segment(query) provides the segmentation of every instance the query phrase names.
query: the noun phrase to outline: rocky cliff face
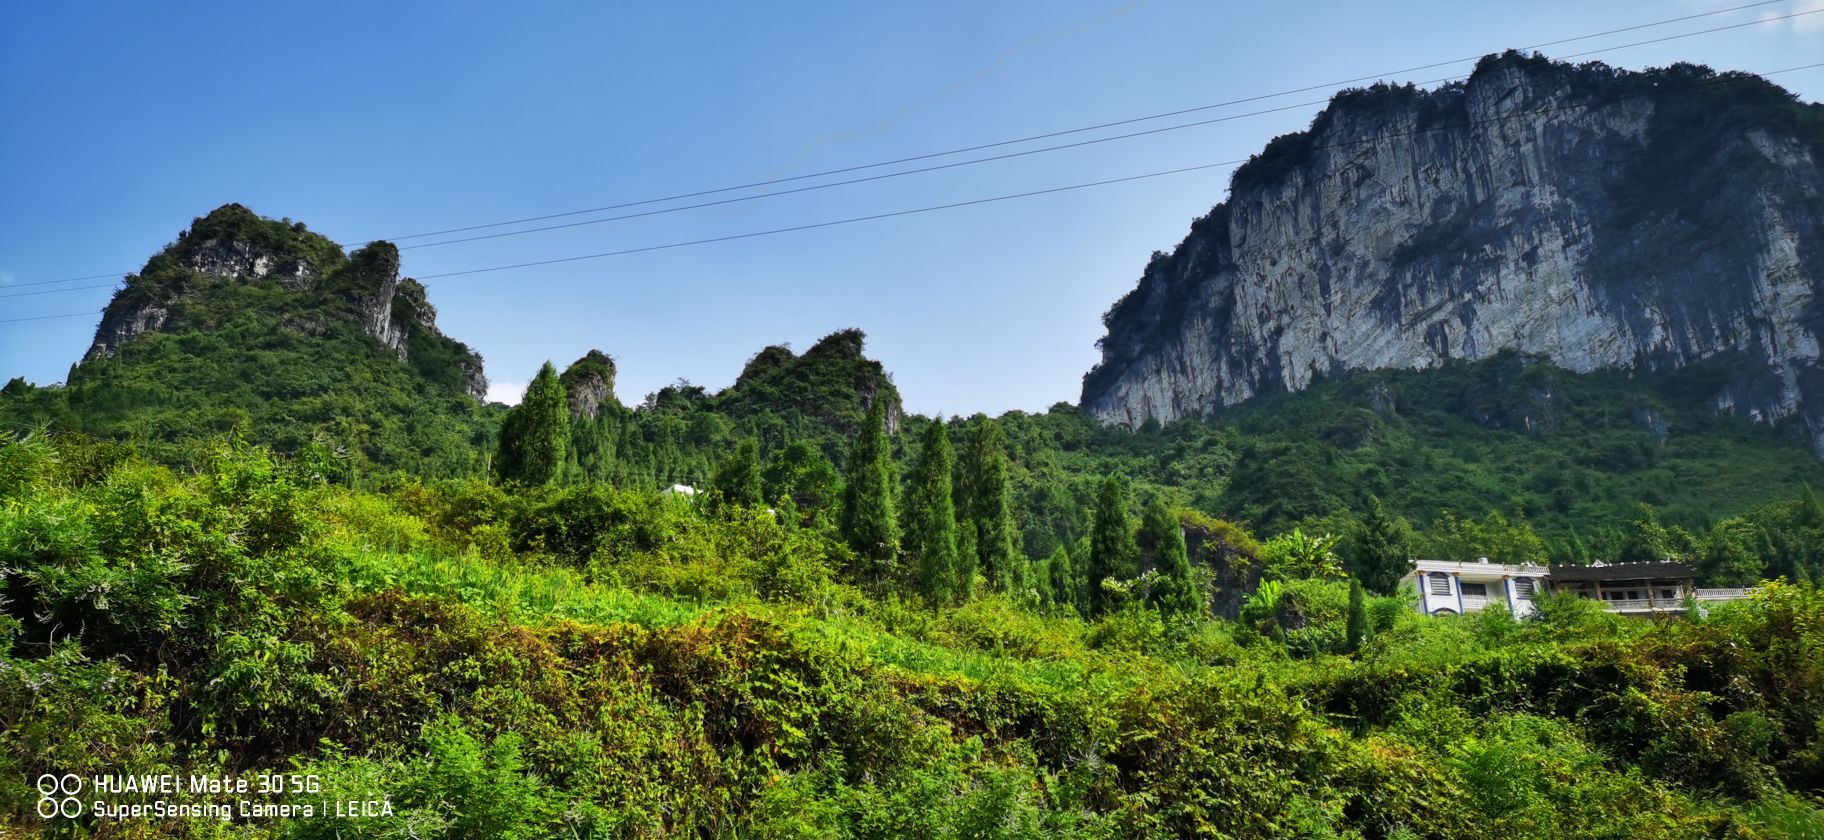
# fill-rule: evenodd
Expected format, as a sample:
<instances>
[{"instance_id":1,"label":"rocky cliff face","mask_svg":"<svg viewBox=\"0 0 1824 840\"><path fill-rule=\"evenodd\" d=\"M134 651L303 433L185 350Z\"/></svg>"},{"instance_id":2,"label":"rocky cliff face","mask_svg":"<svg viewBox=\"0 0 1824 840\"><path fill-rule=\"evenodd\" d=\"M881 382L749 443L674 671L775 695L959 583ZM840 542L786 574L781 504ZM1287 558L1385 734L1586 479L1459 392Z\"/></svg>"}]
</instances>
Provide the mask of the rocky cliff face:
<instances>
[{"instance_id":1,"label":"rocky cliff face","mask_svg":"<svg viewBox=\"0 0 1824 840\"><path fill-rule=\"evenodd\" d=\"M354 321L364 333L395 354L401 362L411 361L414 346L454 359L456 370L449 374L477 401L486 394L487 384L480 357L438 331L435 310L418 280L399 277L399 253L392 243L374 242L345 256L337 245L299 225L262 219L240 205L230 203L199 219L172 245L154 257L141 272L132 276L106 309L85 361L112 354L143 333L206 329L241 310L241 303L231 301L237 288L271 284L282 291L258 301L287 330L318 336L340 321Z\"/></svg>"},{"instance_id":2,"label":"rocky cliff face","mask_svg":"<svg viewBox=\"0 0 1824 840\"><path fill-rule=\"evenodd\" d=\"M559 381L564 386L572 418L582 420L596 420L604 406L617 410L621 405L614 393L616 366L613 358L599 350L593 349L564 370Z\"/></svg>"},{"instance_id":3,"label":"rocky cliff face","mask_svg":"<svg viewBox=\"0 0 1824 840\"><path fill-rule=\"evenodd\" d=\"M1378 368L1425 368L1448 358L1480 359L1508 349L1541 355L1573 371L1609 368L1662 371L1701 366L1714 371L1716 408L1766 423L1800 417L1824 451L1824 366L1819 359L1819 288L1824 266L1824 106L1804 105L1765 81L1685 65L1637 74L1593 64L1574 67L1511 54L1484 60L1469 80L1433 91L1384 87L1340 93L1306 132L1279 138L1233 176L1230 198L1199 220L1172 254L1155 254L1135 290L1110 309L1100 363L1085 377L1082 405L1103 421L1128 425L1200 416L1263 392L1302 389L1316 377Z\"/></svg>"}]
</instances>

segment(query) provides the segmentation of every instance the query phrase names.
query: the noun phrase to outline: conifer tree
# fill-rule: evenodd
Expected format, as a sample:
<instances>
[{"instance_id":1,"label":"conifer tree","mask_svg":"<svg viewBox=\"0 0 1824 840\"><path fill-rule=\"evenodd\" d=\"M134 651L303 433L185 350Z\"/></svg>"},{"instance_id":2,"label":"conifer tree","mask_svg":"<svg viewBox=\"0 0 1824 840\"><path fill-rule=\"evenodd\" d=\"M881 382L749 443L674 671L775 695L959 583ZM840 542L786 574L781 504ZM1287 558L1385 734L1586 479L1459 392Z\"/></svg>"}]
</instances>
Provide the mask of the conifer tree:
<instances>
[{"instance_id":1,"label":"conifer tree","mask_svg":"<svg viewBox=\"0 0 1824 840\"><path fill-rule=\"evenodd\" d=\"M1088 573L1085 583L1090 616L1100 615L1110 607L1102 582L1106 578L1124 579L1135 575L1137 548L1126 508L1126 491L1120 477L1112 475L1106 478L1098 495L1094 520L1092 526Z\"/></svg>"},{"instance_id":2,"label":"conifer tree","mask_svg":"<svg viewBox=\"0 0 1824 840\"><path fill-rule=\"evenodd\" d=\"M1389 515L1378 498L1370 496L1368 510L1361 524L1361 535L1353 557L1354 574L1366 588L1378 594L1389 595L1396 591L1400 580L1411 570L1412 538L1411 526L1403 519L1397 519Z\"/></svg>"},{"instance_id":3,"label":"conifer tree","mask_svg":"<svg viewBox=\"0 0 1824 840\"><path fill-rule=\"evenodd\" d=\"M979 554L977 547L977 532L972 518L968 514L960 497L957 503L957 538L956 571L957 589L956 598L960 601L967 601L974 597L977 589L976 579L980 571Z\"/></svg>"},{"instance_id":4,"label":"conifer tree","mask_svg":"<svg viewBox=\"0 0 1824 840\"><path fill-rule=\"evenodd\" d=\"M570 434L568 400L554 368L547 360L529 385L520 403L510 411L503 423L494 469L498 480L534 486L550 484L558 478L566 460Z\"/></svg>"},{"instance_id":5,"label":"conifer tree","mask_svg":"<svg viewBox=\"0 0 1824 840\"><path fill-rule=\"evenodd\" d=\"M761 475L760 471L758 445L753 438L744 438L737 446L735 451L719 465L711 483L713 503L719 508L735 506L758 507L763 504Z\"/></svg>"},{"instance_id":6,"label":"conifer tree","mask_svg":"<svg viewBox=\"0 0 1824 840\"><path fill-rule=\"evenodd\" d=\"M1800 512L1799 519L1801 525L1810 528L1817 528L1824 527L1824 506L1808 483L1802 486L1802 492L1799 507Z\"/></svg>"},{"instance_id":7,"label":"conifer tree","mask_svg":"<svg viewBox=\"0 0 1824 840\"><path fill-rule=\"evenodd\" d=\"M914 569L918 589L931 602L940 604L953 602L965 588L959 577L960 570L957 560L957 531L953 495L954 459L945 423L939 418L928 425L907 497L906 511L907 517L906 550Z\"/></svg>"},{"instance_id":8,"label":"conifer tree","mask_svg":"<svg viewBox=\"0 0 1824 840\"><path fill-rule=\"evenodd\" d=\"M1076 610L1078 584L1079 579L1074 570L1072 558L1063 545L1059 544L1054 550L1047 562L1046 569L1049 576L1049 590L1052 602Z\"/></svg>"},{"instance_id":9,"label":"conifer tree","mask_svg":"<svg viewBox=\"0 0 1824 840\"><path fill-rule=\"evenodd\" d=\"M1158 571L1160 583L1153 595L1153 600L1160 610L1169 615L1191 615L1200 611L1201 605L1193 580L1182 529L1178 518L1161 496L1154 495L1144 513L1138 537L1143 567Z\"/></svg>"},{"instance_id":10,"label":"conifer tree","mask_svg":"<svg viewBox=\"0 0 1824 840\"><path fill-rule=\"evenodd\" d=\"M1351 580L1346 625L1345 653L1354 653L1359 651L1366 638L1368 627L1368 618L1366 609L1364 588L1360 580Z\"/></svg>"},{"instance_id":11,"label":"conifer tree","mask_svg":"<svg viewBox=\"0 0 1824 840\"><path fill-rule=\"evenodd\" d=\"M890 443L886 430L883 399L877 398L871 407L866 421L850 451L839 530L859 561L858 571L878 584L884 581L892 571L898 555L900 536L893 496L895 483Z\"/></svg>"},{"instance_id":12,"label":"conifer tree","mask_svg":"<svg viewBox=\"0 0 1824 840\"><path fill-rule=\"evenodd\" d=\"M1003 433L997 421L983 418L976 422L969 439L968 476L970 512L979 567L995 589L1004 592L1017 592L1025 586L1025 559L1019 548L1019 531L1014 519L1008 466Z\"/></svg>"}]
</instances>

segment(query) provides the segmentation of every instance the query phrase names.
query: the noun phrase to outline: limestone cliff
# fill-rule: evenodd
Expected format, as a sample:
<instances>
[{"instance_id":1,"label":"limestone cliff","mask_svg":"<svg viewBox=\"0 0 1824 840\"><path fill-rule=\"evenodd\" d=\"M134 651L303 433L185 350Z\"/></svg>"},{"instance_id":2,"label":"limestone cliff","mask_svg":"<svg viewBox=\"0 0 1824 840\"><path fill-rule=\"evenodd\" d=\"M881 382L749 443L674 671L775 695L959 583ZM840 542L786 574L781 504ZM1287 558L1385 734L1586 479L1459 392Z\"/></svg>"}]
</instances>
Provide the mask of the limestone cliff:
<instances>
[{"instance_id":1,"label":"limestone cliff","mask_svg":"<svg viewBox=\"0 0 1824 840\"><path fill-rule=\"evenodd\" d=\"M1135 288L1108 312L1101 361L1084 379L1083 408L1108 423L1127 424L1200 416L1264 392L1303 389L1316 377L1369 369L1429 367L1449 358L1480 359L1506 349L1541 355L1568 369L1711 370L1716 408L1766 423L1798 417L1824 450L1824 367L1819 358L1818 286L1824 275L1824 106L1803 104L1767 81L1685 65L1635 74L1595 64L1573 66L1512 54L1484 59L1470 79L1431 91L1385 86L1340 93L1305 132L1278 138L1233 176L1229 198L1197 221L1172 254L1156 253Z\"/></svg>"},{"instance_id":2,"label":"limestone cliff","mask_svg":"<svg viewBox=\"0 0 1824 840\"><path fill-rule=\"evenodd\" d=\"M479 356L437 330L435 310L418 280L400 277L398 248L387 242L374 242L345 256L339 246L299 224L262 219L240 204L228 204L199 219L170 246L151 259L142 271L129 277L106 309L84 362L111 355L143 333L209 329L252 310L275 319L280 328L306 335L322 335L339 323L352 323L403 362L428 362L413 358L414 349L436 357L438 379L454 382L478 401L488 388Z\"/></svg>"},{"instance_id":3,"label":"limestone cliff","mask_svg":"<svg viewBox=\"0 0 1824 840\"><path fill-rule=\"evenodd\" d=\"M613 411L621 407L614 391L616 365L613 357L592 348L589 352L567 367L559 378L564 387L573 419L596 420L605 406Z\"/></svg>"}]
</instances>

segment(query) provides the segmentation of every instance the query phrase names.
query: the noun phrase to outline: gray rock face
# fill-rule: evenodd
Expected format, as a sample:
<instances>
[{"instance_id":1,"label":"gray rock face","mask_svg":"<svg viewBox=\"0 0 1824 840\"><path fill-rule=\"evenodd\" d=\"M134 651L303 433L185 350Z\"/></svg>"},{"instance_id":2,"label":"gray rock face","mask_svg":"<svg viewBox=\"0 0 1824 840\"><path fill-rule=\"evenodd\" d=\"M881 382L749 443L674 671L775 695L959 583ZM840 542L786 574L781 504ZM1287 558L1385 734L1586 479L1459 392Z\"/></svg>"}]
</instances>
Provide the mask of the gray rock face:
<instances>
[{"instance_id":1,"label":"gray rock face","mask_svg":"<svg viewBox=\"0 0 1824 840\"><path fill-rule=\"evenodd\" d=\"M317 274L317 268L306 260L293 258L288 259L262 251L252 244L233 240L212 239L193 247L185 260L189 268L200 273L228 279L260 279L273 276L292 289L306 289Z\"/></svg>"},{"instance_id":2,"label":"gray rock face","mask_svg":"<svg viewBox=\"0 0 1824 840\"><path fill-rule=\"evenodd\" d=\"M116 310L112 307L104 314L91 347L85 354L84 361L112 353L141 333L159 331L164 328L171 317L170 308L160 304L147 302L140 305Z\"/></svg>"},{"instance_id":3,"label":"gray rock face","mask_svg":"<svg viewBox=\"0 0 1824 840\"><path fill-rule=\"evenodd\" d=\"M436 313L421 282L399 276L399 253L392 243L374 242L344 257L334 245L298 226L288 238L273 239L274 228L240 205L228 205L200 219L175 244L149 262L144 272L129 277L126 287L110 302L84 361L112 354L144 332L175 332L193 326L189 306L223 284L276 282L291 292L289 308L280 314L280 328L319 335L336 319L356 318L365 333L407 362L414 337L453 344L436 327ZM483 400L488 387L481 360L466 348L457 344L461 379L472 398ZM205 232L236 231L247 238Z\"/></svg>"},{"instance_id":4,"label":"gray rock face","mask_svg":"<svg viewBox=\"0 0 1824 840\"><path fill-rule=\"evenodd\" d=\"M613 391L616 372L614 358L598 350L592 349L560 374L560 382L565 389L571 417L587 420L596 420L604 404L616 407L620 405Z\"/></svg>"},{"instance_id":5,"label":"gray rock face","mask_svg":"<svg viewBox=\"0 0 1824 840\"><path fill-rule=\"evenodd\" d=\"M459 361L467 394L479 402L484 401L489 388L489 384L484 372L483 362L480 357L472 355Z\"/></svg>"},{"instance_id":6,"label":"gray rock face","mask_svg":"<svg viewBox=\"0 0 1824 840\"><path fill-rule=\"evenodd\" d=\"M1819 359L1818 285L1824 278L1824 143L1815 126L1824 107L1800 104L1765 81L1721 76L1688 65L1634 74L1595 65L1573 67L1511 54L1484 60L1470 80L1430 92L1386 87L1340 94L1304 134L1281 137L1234 176L1229 199L1197 222L1173 254L1155 254L1137 286L1107 314L1101 362L1085 377L1082 406L1102 421L1128 425L1200 416L1266 391L1303 389L1316 377L1379 368L1425 368L1448 358L1481 359L1507 348L1541 355L1570 370L1668 370L1706 363L1724 370L1716 407L1765 423L1800 416L1824 450L1824 368Z\"/></svg>"}]
</instances>

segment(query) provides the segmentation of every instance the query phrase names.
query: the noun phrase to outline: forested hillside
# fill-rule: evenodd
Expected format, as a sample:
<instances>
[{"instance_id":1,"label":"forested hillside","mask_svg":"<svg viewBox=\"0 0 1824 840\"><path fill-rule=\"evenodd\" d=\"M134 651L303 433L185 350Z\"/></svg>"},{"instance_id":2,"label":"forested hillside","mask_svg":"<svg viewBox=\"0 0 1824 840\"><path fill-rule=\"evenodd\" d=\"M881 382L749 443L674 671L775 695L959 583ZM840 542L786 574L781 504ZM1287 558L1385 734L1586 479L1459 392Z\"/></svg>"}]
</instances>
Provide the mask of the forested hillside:
<instances>
[{"instance_id":1,"label":"forested hillside","mask_svg":"<svg viewBox=\"0 0 1824 840\"><path fill-rule=\"evenodd\" d=\"M423 286L399 275L399 253L391 243L375 242L351 254L301 223L261 218L232 203L201 217L125 281L104 312L93 347L60 388L35 388L11 381L0 404L0 419L15 427L40 424L127 441L165 462L193 461L212 438L233 434L292 453L314 447L363 473L397 470L430 475L465 475L479 471L496 418L478 402L485 385L479 356L439 331Z\"/></svg>"},{"instance_id":2,"label":"forested hillside","mask_svg":"<svg viewBox=\"0 0 1824 840\"><path fill-rule=\"evenodd\" d=\"M1800 837L1822 824L1810 797L1824 781L1818 734L1824 594L1809 585L1769 584L1750 600L1659 623L1616 617L1574 597L1541 601L1538 617L1518 622L1500 610L1446 620L1419 616L1402 597L1360 598L1326 562L1223 526L1197 547L1196 562L1259 563L1266 579L1232 621L1202 617L1112 586L1087 613L984 590L948 605L892 590L836 536L750 507L705 508L600 486L503 489L470 479L359 493L257 450L219 448L193 474L179 475L110 445L34 437L0 445L0 554L8 565L0 799L15 830L39 826L31 780L43 772L240 774L283 770L318 776L328 798L385 799L392 814L351 823L323 815L275 820L80 820L63 827L104 836L481 837L708 835L905 837L924 836ZM1159 552L1142 527L1132 553Z\"/></svg>"},{"instance_id":3,"label":"forested hillside","mask_svg":"<svg viewBox=\"0 0 1824 840\"><path fill-rule=\"evenodd\" d=\"M332 798L385 800L389 812L353 824L331 815L214 819L85 816L53 827L73 836L314 837L934 836L1781 837L1824 833L1824 590L1824 506L1810 489L1824 480L1803 429L1715 414L1713 371L1572 373L1524 353L1317 381L1198 418L1119 429L1063 403L1045 413L936 419L912 414L859 330L835 331L804 352L767 347L721 392L680 382L629 406L615 393L616 361L604 351L537 371L518 406L480 404L480 358L437 331L424 287L400 277L393 246L375 242L349 254L295 223L262 220L233 204L206 216L126 283L67 385L0 389L0 718L0 828L36 831L43 773L313 774ZM1400 581L1414 556L1503 562L1685 560L1712 586L1756 587L1750 597L1652 621L1619 617L1574 596L1541 596L1532 615L1421 616Z\"/></svg>"}]
</instances>

